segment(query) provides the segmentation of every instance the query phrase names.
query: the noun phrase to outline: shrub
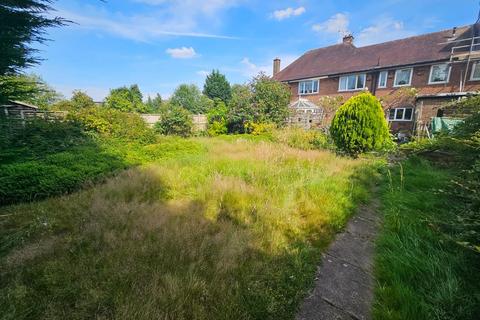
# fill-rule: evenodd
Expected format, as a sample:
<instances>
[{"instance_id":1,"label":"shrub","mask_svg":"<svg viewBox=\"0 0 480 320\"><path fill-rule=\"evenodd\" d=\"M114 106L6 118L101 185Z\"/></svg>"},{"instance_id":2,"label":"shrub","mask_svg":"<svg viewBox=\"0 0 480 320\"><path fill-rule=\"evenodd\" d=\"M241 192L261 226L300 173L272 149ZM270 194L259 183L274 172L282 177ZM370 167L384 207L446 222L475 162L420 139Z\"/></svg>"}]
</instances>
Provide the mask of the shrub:
<instances>
[{"instance_id":1,"label":"shrub","mask_svg":"<svg viewBox=\"0 0 480 320\"><path fill-rule=\"evenodd\" d=\"M120 110L126 112L136 112L143 113L147 112L147 108L143 102L143 96L137 84L126 87L122 87L111 90L109 96L106 97L105 101L105 105L108 107Z\"/></svg>"},{"instance_id":2,"label":"shrub","mask_svg":"<svg viewBox=\"0 0 480 320\"><path fill-rule=\"evenodd\" d=\"M209 135L214 136L228 133L227 132L227 114L228 110L224 102L219 99L214 99L215 106L211 109L209 111L207 115L208 123L208 131L207 129Z\"/></svg>"},{"instance_id":3,"label":"shrub","mask_svg":"<svg viewBox=\"0 0 480 320\"><path fill-rule=\"evenodd\" d=\"M232 86L232 97L228 104L229 108L227 116L227 125L229 133L245 133L245 124L248 122L252 122L259 117L258 116L255 111L252 104L253 95L248 85L237 85Z\"/></svg>"},{"instance_id":4,"label":"shrub","mask_svg":"<svg viewBox=\"0 0 480 320\"><path fill-rule=\"evenodd\" d=\"M162 107L160 114L160 119L155 125L155 130L159 133L165 135L175 135L184 137L188 137L192 134L193 126L193 122L191 113L187 110L179 106L173 105Z\"/></svg>"},{"instance_id":5,"label":"shrub","mask_svg":"<svg viewBox=\"0 0 480 320\"><path fill-rule=\"evenodd\" d=\"M251 86L253 93L253 101L254 107L258 110L260 117L260 122L269 122L278 125L283 125L288 117L289 115L289 106L291 95L290 89L287 85L274 80L263 74L261 74L252 80Z\"/></svg>"},{"instance_id":6,"label":"shrub","mask_svg":"<svg viewBox=\"0 0 480 320\"><path fill-rule=\"evenodd\" d=\"M270 135L272 134L276 127L276 125L272 123L263 123L247 122L245 125L245 132L254 135L266 135L264 134Z\"/></svg>"},{"instance_id":7,"label":"shrub","mask_svg":"<svg viewBox=\"0 0 480 320\"><path fill-rule=\"evenodd\" d=\"M388 127L382 107L378 99L369 93L365 92L351 98L343 105L338 109L332 121L330 132L337 147L341 150L352 155L368 151L381 149L391 145L391 140Z\"/></svg>"},{"instance_id":8,"label":"shrub","mask_svg":"<svg viewBox=\"0 0 480 320\"><path fill-rule=\"evenodd\" d=\"M315 130L307 130L300 128L287 128L289 129L275 130L273 133L273 139L278 142L285 144L291 147L305 150L316 149L328 149L332 148L332 146L327 135L319 131Z\"/></svg>"},{"instance_id":9,"label":"shrub","mask_svg":"<svg viewBox=\"0 0 480 320\"><path fill-rule=\"evenodd\" d=\"M197 86L193 84L189 85L185 84L181 84L175 91L170 99L170 103L178 107L182 107L190 112L194 114L206 114L213 104L213 101L206 96L202 94Z\"/></svg>"},{"instance_id":10,"label":"shrub","mask_svg":"<svg viewBox=\"0 0 480 320\"><path fill-rule=\"evenodd\" d=\"M120 111L115 109L103 107L91 107L80 110L69 115L69 118L82 124L87 131L92 131L104 135L127 140L130 141L136 141L142 143L151 143L155 141L155 135L153 131L139 115Z\"/></svg>"}]
</instances>

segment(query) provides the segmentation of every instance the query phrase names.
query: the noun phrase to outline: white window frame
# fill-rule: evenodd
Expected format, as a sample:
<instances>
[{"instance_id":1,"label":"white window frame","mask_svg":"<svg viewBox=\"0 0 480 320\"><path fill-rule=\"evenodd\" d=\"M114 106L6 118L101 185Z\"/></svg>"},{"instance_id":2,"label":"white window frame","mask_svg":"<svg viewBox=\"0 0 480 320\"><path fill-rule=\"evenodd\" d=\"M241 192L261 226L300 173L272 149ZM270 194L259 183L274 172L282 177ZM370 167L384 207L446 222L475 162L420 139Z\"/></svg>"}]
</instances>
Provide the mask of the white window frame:
<instances>
[{"instance_id":1,"label":"white window frame","mask_svg":"<svg viewBox=\"0 0 480 320\"><path fill-rule=\"evenodd\" d=\"M361 73L359 74L353 74L342 76L339 77L339 85L338 90L339 92L358 91L365 90L366 86L366 73ZM353 75L355 78L355 89L348 89L348 77L352 77ZM364 79L362 88L358 88L356 87L358 83L358 78L362 75ZM341 86L342 78L347 78L347 87L346 89L342 89Z\"/></svg>"},{"instance_id":2,"label":"white window frame","mask_svg":"<svg viewBox=\"0 0 480 320\"><path fill-rule=\"evenodd\" d=\"M387 88L388 82L388 73L390 72L386 71L382 71L379 73L378 84L378 88ZM384 74L385 74L385 84L382 86L380 83L381 79L381 75Z\"/></svg>"},{"instance_id":3,"label":"white window frame","mask_svg":"<svg viewBox=\"0 0 480 320\"><path fill-rule=\"evenodd\" d=\"M480 77L476 78L474 76L475 70L477 67L480 68L480 62L478 61L474 63L473 64L471 71L471 74L470 81L480 81Z\"/></svg>"},{"instance_id":4,"label":"white window frame","mask_svg":"<svg viewBox=\"0 0 480 320\"><path fill-rule=\"evenodd\" d=\"M393 108L388 110L387 116L387 120L390 122L396 122L394 121L403 122L408 122L413 121L414 115L414 108L412 107L404 107L400 108ZM405 114L407 109L411 109L412 110L410 119L405 119ZM402 119L396 119L398 109L399 110L403 110L403 114ZM391 110L394 110L394 115L393 119L390 119L390 114Z\"/></svg>"},{"instance_id":5,"label":"white window frame","mask_svg":"<svg viewBox=\"0 0 480 320\"><path fill-rule=\"evenodd\" d=\"M395 70L395 75L394 80L393 87L402 87L411 86L413 75L413 71L415 70L411 67L409 68L404 68ZM407 84L398 85L397 82L397 76L400 71L404 71L405 70L410 70L410 76L409 83Z\"/></svg>"},{"instance_id":6,"label":"white window frame","mask_svg":"<svg viewBox=\"0 0 480 320\"><path fill-rule=\"evenodd\" d=\"M320 89L320 79L305 79L307 80L302 80L298 82L298 95L307 95L318 94ZM301 83L311 82L312 84L312 92L310 93L302 93L301 90ZM317 82L317 91L313 91L314 86L314 82Z\"/></svg>"},{"instance_id":7,"label":"white window frame","mask_svg":"<svg viewBox=\"0 0 480 320\"><path fill-rule=\"evenodd\" d=\"M447 63L442 63L440 64L436 64L431 66L430 71L428 83L429 85L440 84L444 84L449 82L451 70L451 65L450 65ZM441 65L445 65L448 67L447 76L446 80L442 81L435 81L437 82L432 81L433 69L436 66L443 66Z\"/></svg>"}]
</instances>

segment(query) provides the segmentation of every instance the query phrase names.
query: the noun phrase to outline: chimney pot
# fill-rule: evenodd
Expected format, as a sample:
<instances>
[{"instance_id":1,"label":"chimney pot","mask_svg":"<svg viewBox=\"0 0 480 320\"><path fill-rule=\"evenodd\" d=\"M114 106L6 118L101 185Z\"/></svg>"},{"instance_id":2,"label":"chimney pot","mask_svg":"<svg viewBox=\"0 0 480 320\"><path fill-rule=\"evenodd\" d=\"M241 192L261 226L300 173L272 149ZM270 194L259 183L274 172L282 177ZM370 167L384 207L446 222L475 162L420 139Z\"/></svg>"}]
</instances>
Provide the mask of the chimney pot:
<instances>
[{"instance_id":1,"label":"chimney pot","mask_svg":"<svg viewBox=\"0 0 480 320\"><path fill-rule=\"evenodd\" d=\"M348 34L343 37L343 44L346 44L353 45L353 42L354 38L352 34Z\"/></svg>"},{"instance_id":2,"label":"chimney pot","mask_svg":"<svg viewBox=\"0 0 480 320\"><path fill-rule=\"evenodd\" d=\"M275 58L273 61L273 76L274 76L278 73L280 72L281 64L281 60L279 58Z\"/></svg>"}]
</instances>

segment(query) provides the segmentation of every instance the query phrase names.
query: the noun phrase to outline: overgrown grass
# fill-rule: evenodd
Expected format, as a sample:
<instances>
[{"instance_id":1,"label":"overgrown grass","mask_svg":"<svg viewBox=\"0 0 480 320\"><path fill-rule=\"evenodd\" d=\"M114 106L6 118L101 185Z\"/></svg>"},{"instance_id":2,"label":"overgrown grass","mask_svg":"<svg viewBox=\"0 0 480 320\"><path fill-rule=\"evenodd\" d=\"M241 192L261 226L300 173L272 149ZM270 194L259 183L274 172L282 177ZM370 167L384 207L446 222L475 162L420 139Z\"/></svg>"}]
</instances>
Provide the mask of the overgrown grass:
<instances>
[{"instance_id":1,"label":"overgrown grass","mask_svg":"<svg viewBox=\"0 0 480 320\"><path fill-rule=\"evenodd\" d=\"M377 284L374 314L376 319L477 319L480 312L480 255L462 242L466 237L471 238L471 234L462 234L468 230L472 230L473 223L478 225L478 212L472 221L469 208L463 199L452 193L451 180L457 180L460 173L458 167L448 168L435 166L420 158L415 157L401 165L397 165L384 174L391 179L385 179L383 195L383 212L385 217L384 228L378 242L376 264Z\"/></svg>"},{"instance_id":2,"label":"overgrown grass","mask_svg":"<svg viewBox=\"0 0 480 320\"><path fill-rule=\"evenodd\" d=\"M43 201L0 208L0 316L4 319L292 319L300 301L312 283L320 254L335 232L342 228L358 203L366 200L375 170L370 160L339 158L328 152L293 149L281 144L230 137L225 139L163 140L157 145L131 147L123 159L150 164L126 171L91 189Z\"/></svg>"}]
</instances>

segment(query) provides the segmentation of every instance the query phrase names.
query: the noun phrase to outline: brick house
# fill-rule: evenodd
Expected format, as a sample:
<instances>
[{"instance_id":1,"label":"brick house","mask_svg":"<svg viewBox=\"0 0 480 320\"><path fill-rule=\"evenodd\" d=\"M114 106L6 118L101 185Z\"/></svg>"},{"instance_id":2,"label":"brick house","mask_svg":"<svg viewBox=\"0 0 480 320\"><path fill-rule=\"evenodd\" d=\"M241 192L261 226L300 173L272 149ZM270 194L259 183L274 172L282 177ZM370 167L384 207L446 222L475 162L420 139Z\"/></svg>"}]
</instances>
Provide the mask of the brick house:
<instances>
[{"instance_id":1,"label":"brick house","mask_svg":"<svg viewBox=\"0 0 480 320\"><path fill-rule=\"evenodd\" d=\"M360 91L368 90L382 101L392 132L412 135L427 127L432 117L444 115L443 106L450 101L478 93L480 89L480 22L471 25L363 47L355 47L353 35L346 35L340 44L308 51L283 70L280 70L280 59L275 59L273 65L274 78L289 85L292 91L292 107L294 114L290 120L291 123L299 122L303 126L308 122L308 126L328 127L336 109L325 106L326 97L340 101L344 101ZM312 110L298 109L297 106L304 106L307 100ZM322 114L322 119L315 118L312 114ZM415 91L407 89L415 87ZM408 98L406 92L411 92Z\"/></svg>"}]
</instances>

